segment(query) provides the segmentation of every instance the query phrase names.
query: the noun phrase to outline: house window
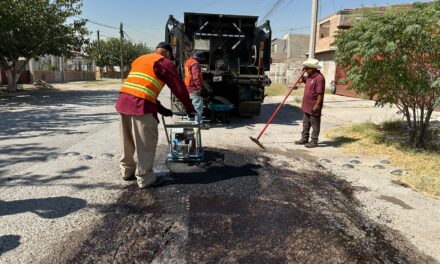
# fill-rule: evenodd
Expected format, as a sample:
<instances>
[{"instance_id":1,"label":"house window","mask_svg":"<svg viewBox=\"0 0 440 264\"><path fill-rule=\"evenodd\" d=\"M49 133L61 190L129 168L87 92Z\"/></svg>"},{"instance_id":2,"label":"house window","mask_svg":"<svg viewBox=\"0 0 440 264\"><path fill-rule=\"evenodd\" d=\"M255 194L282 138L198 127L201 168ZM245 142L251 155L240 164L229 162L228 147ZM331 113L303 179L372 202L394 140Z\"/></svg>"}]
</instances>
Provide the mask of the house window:
<instances>
[{"instance_id":1,"label":"house window","mask_svg":"<svg viewBox=\"0 0 440 264\"><path fill-rule=\"evenodd\" d=\"M319 32L320 38L325 38L330 36L330 21L326 21L328 22L325 22L321 24L320 23Z\"/></svg>"}]
</instances>

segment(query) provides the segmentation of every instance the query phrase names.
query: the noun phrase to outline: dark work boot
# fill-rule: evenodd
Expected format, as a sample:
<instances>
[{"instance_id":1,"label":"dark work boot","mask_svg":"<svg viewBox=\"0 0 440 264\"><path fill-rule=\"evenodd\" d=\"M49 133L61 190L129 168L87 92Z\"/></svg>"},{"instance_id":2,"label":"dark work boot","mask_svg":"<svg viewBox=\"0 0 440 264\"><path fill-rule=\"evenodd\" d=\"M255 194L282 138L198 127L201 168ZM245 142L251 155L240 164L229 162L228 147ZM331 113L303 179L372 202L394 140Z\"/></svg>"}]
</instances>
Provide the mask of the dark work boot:
<instances>
[{"instance_id":1,"label":"dark work boot","mask_svg":"<svg viewBox=\"0 0 440 264\"><path fill-rule=\"evenodd\" d=\"M301 139L297 141L294 142L296 146L297 145L304 145L308 143L308 140L303 138L304 139Z\"/></svg>"},{"instance_id":2,"label":"dark work boot","mask_svg":"<svg viewBox=\"0 0 440 264\"><path fill-rule=\"evenodd\" d=\"M305 145L306 148L314 148L318 147L318 146L317 142L313 141L311 142L310 142L306 144Z\"/></svg>"}]
</instances>

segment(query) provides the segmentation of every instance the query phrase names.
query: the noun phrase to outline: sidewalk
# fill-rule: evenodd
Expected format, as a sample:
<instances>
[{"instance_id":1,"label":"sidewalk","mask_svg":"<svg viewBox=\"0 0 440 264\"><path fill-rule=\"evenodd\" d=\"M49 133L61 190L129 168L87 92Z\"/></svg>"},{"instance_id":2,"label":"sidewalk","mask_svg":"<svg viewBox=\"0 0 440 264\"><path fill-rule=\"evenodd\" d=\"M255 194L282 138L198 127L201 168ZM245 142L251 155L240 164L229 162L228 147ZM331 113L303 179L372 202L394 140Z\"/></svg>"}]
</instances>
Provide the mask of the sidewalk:
<instances>
[{"instance_id":1,"label":"sidewalk","mask_svg":"<svg viewBox=\"0 0 440 264\"><path fill-rule=\"evenodd\" d=\"M404 117L399 113L399 109L395 106L375 107L375 102L371 100L360 99L330 94L326 94L324 101L323 116L322 121L325 123L324 126L340 125L352 123L360 123L370 121L377 124L385 121L396 120L400 120ZM290 97L285 103L301 107L301 103L296 103L303 98L300 97ZM431 121L435 121L440 122L440 111L435 111L432 115ZM280 96L270 97L270 101L281 101L284 97Z\"/></svg>"},{"instance_id":2,"label":"sidewalk","mask_svg":"<svg viewBox=\"0 0 440 264\"><path fill-rule=\"evenodd\" d=\"M346 153L323 136L327 130L340 125L346 125L371 121L375 123L380 123L387 120L397 120L401 117L395 107L376 108L373 101L326 94L324 105L320 140L323 144L319 148L313 149L307 149L302 146L293 145L293 141L299 139L302 128L300 104L294 97L288 99L287 103L295 108L291 109L284 107L277 118L285 121L284 126L277 123L282 123L280 120L269 128L267 133L260 141L266 146L292 152L298 153L323 166L329 171L350 182L357 189L356 196L361 202L367 215L376 221L400 232L411 242L423 252L434 257L440 261L440 225L438 221L440 217L440 201L423 195L413 190L402 186L398 184L398 177L390 174L390 170L399 169L392 164L384 165L380 161L387 160L387 156L363 156ZM266 98L267 103L276 104L282 101L282 96ZM440 125L440 112L434 112L432 120L435 125ZM373 165L383 165L385 169L374 169ZM353 165L353 169L346 168L347 164ZM355 160L358 164L354 166Z\"/></svg>"}]
</instances>

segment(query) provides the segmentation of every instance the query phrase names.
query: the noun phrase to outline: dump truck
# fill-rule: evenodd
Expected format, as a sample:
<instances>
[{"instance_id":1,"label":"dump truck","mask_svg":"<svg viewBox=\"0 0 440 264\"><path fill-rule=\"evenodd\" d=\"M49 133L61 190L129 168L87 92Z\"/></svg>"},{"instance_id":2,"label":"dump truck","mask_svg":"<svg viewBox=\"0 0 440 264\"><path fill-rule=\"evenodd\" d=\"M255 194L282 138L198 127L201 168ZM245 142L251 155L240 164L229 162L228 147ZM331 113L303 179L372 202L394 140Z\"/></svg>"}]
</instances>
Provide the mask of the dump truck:
<instances>
[{"instance_id":1,"label":"dump truck","mask_svg":"<svg viewBox=\"0 0 440 264\"><path fill-rule=\"evenodd\" d=\"M183 79L184 73L184 62L196 51L203 51L203 57L200 62L204 82L204 88L201 95L207 103L214 101L226 104L232 104L236 113L242 116L254 116L259 115L264 98L265 87L270 85L270 80L264 72L269 71L271 62L271 29L269 20L257 27L258 16L193 13L184 13L184 24L170 15L165 28L165 41L172 45L177 69ZM172 94L171 99L172 112L181 113L183 108L180 102Z\"/></svg>"}]
</instances>

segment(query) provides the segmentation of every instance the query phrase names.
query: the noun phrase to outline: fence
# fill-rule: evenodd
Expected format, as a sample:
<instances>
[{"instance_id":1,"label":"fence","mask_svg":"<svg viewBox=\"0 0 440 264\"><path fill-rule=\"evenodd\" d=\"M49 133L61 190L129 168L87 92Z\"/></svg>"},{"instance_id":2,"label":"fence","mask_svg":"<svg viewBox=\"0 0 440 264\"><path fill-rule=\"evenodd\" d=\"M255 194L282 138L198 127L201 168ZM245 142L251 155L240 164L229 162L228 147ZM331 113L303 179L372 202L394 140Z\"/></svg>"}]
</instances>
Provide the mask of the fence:
<instances>
[{"instance_id":1,"label":"fence","mask_svg":"<svg viewBox=\"0 0 440 264\"><path fill-rule=\"evenodd\" d=\"M95 67L94 61L90 59L82 57L75 57L66 59L62 57L51 56L50 55L41 57L37 60L30 61L33 80L42 80L50 83L59 82L84 81L96 80L96 76Z\"/></svg>"}]
</instances>

